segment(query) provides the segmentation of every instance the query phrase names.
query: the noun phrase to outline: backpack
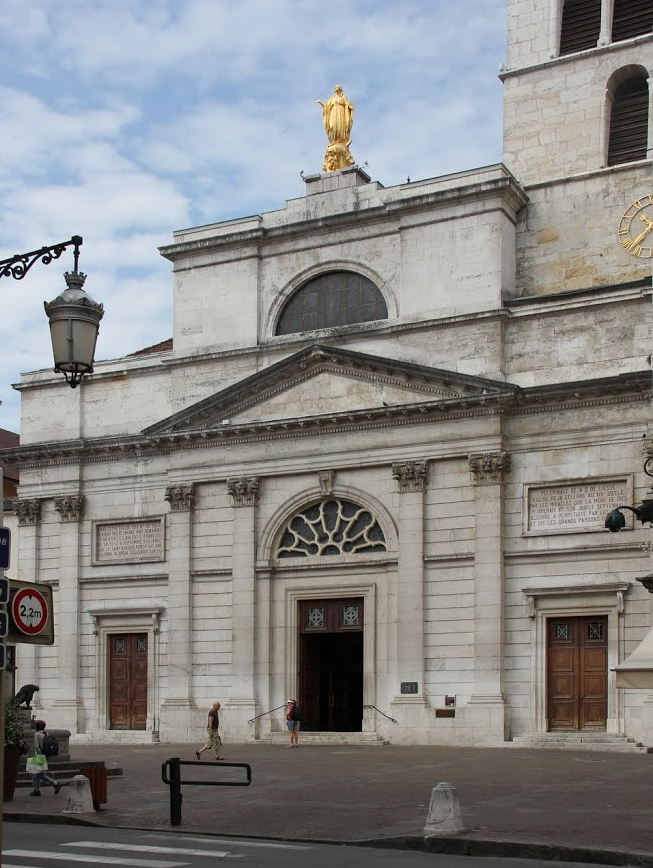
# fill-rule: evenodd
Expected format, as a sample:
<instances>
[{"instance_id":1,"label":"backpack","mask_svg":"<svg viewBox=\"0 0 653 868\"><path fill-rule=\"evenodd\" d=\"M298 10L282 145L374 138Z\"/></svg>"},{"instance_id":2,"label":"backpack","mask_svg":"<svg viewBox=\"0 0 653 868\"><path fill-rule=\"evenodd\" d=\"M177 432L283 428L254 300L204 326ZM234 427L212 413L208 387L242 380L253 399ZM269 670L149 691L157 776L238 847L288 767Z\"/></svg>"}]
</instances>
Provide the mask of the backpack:
<instances>
[{"instance_id":1,"label":"backpack","mask_svg":"<svg viewBox=\"0 0 653 868\"><path fill-rule=\"evenodd\" d=\"M293 707L293 711L292 718L295 722L301 722L302 718L302 714L298 706L294 705Z\"/></svg>"},{"instance_id":2,"label":"backpack","mask_svg":"<svg viewBox=\"0 0 653 868\"><path fill-rule=\"evenodd\" d=\"M51 757L58 756L59 752L59 746L57 740L47 732L44 732L42 751L46 757Z\"/></svg>"}]
</instances>

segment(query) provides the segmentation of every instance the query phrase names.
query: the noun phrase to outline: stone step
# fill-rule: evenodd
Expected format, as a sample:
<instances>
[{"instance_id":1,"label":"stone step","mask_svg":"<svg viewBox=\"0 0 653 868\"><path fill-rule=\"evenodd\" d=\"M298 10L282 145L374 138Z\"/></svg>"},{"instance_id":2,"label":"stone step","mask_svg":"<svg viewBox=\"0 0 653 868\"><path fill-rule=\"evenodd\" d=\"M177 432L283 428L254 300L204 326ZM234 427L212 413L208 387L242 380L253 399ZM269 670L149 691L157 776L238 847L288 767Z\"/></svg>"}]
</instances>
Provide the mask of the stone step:
<instances>
[{"instance_id":1,"label":"stone step","mask_svg":"<svg viewBox=\"0 0 653 868\"><path fill-rule=\"evenodd\" d=\"M88 764L84 762L58 762L50 760L49 763L48 774L55 779L62 781L67 781L71 779L76 775L81 774L81 768ZM32 774L28 774L25 770L25 763L23 760L20 765L16 785L18 788L32 786ZM123 769L118 767L106 768L108 778L117 778L123 776Z\"/></svg>"},{"instance_id":2,"label":"stone step","mask_svg":"<svg viewBox=\"0 0 653 868\"><path fill-rule=\"evenodd\" d=\"M346 744L374 746L388 744L376 732L308 732L299 730L299 740L301 744L322 745L342 745ZM260 742L264 744L287 744L289 740L288 732L275 732L260 738Z\"/></svg>"},{"instance_id":3,"label":"stone step","mask_svg":"<svg viewBox=\"0 0 653 868\"><path fill-rule=\"evenodd\" d=\"M515 747L604 751L636 753L653 753L653 748L649 748L629 737L604 733L586 733L560 733L534 734L514 737L508 744Z\"/></svg>"}]
</instances>

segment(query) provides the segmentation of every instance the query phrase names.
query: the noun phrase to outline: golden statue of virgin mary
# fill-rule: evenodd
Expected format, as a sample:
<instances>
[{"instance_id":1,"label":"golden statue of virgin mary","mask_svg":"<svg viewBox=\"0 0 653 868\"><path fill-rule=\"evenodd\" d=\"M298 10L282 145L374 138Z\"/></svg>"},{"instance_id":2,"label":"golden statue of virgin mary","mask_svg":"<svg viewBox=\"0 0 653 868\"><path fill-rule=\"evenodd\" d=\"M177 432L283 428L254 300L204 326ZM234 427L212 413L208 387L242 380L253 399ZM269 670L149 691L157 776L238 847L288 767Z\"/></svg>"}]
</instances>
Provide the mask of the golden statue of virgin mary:
<instances>
[{"instance_id":1,"label":"golden statue of virgin mary","mask_svg":"<svg viewBox=\"0 0 653 868\"><path fill-rule=\"evenodd\" d=\"M334 89L334 94L325 102L316 100L322 107L324 128L329 142L326 151L323 166L323 172L336 171L354 164L354 160L349 151L351 129L353 124L354 107L344 94L341 85L337 84Z\"/></svg>"}]
</instances>

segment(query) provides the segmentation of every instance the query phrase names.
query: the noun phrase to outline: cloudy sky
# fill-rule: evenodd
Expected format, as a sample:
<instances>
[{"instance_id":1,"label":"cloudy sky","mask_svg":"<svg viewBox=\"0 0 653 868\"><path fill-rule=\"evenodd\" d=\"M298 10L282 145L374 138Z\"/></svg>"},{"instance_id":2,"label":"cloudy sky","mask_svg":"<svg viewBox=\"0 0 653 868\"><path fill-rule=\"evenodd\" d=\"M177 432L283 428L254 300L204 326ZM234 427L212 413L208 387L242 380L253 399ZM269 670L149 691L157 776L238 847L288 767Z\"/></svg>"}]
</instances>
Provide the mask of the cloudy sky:
<instances>
[{"instance_id":1,"label":"cloudy sky","mask_svg":"<svg viewBox=\"0 0 653 868\"><path fill-rule=\"evenodd\" d=\"M0 142L0 259L82 235L80 269L88 274L86 291L105 306L96 358L113 359L171 336L171 266L156 249L172 241L172 231L274 209L305 192L300 173L320 172L326 142L316 99L326 99L339 82L356 108L351 152L373 178L387 186L497 162L501 157L501 86L496 73L505 56L505 0L329 0L78 0L3 0L1 7ZM63 271L72 269L72 254L48 266L37 264L22 282L3 278L0 293L0 427L20 432L19 394L11 388L23 371L52 367L48 328L42 304L64 290Z\"/></svg>"}]
</instances>

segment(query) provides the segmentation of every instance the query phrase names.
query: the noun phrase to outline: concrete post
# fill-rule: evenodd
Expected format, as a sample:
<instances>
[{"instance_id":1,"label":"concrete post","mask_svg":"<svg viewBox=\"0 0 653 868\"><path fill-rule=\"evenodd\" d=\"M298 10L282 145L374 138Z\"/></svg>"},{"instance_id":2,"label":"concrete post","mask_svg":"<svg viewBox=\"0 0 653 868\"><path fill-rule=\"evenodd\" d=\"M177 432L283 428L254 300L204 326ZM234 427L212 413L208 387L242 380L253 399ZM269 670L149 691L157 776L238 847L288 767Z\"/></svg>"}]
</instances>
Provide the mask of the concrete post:
<instances>
[{"instance_id":1,"label":"concrete post","mask_svg":"<svg viewBox=\"0 0 653 868\"><path fill-rule=\"evenodd\" d=\"M452 784L447 782L441 782L432 789L426 824L424 830L425 838L462 833L464 830L460 806L456 791Z\"/></svg>"},{"instance_id":2,"label":"concrete post","mask_svg":"<svg viewBox=\"0 0 653 868\"><path fill-rule=\"evenodd\" d=\"M67 785L68 795L67 801L63 813L91 813L95 810L93 805L90 782L86 776L80 774L74 776Z\"/></svg>"}]
</instances>

